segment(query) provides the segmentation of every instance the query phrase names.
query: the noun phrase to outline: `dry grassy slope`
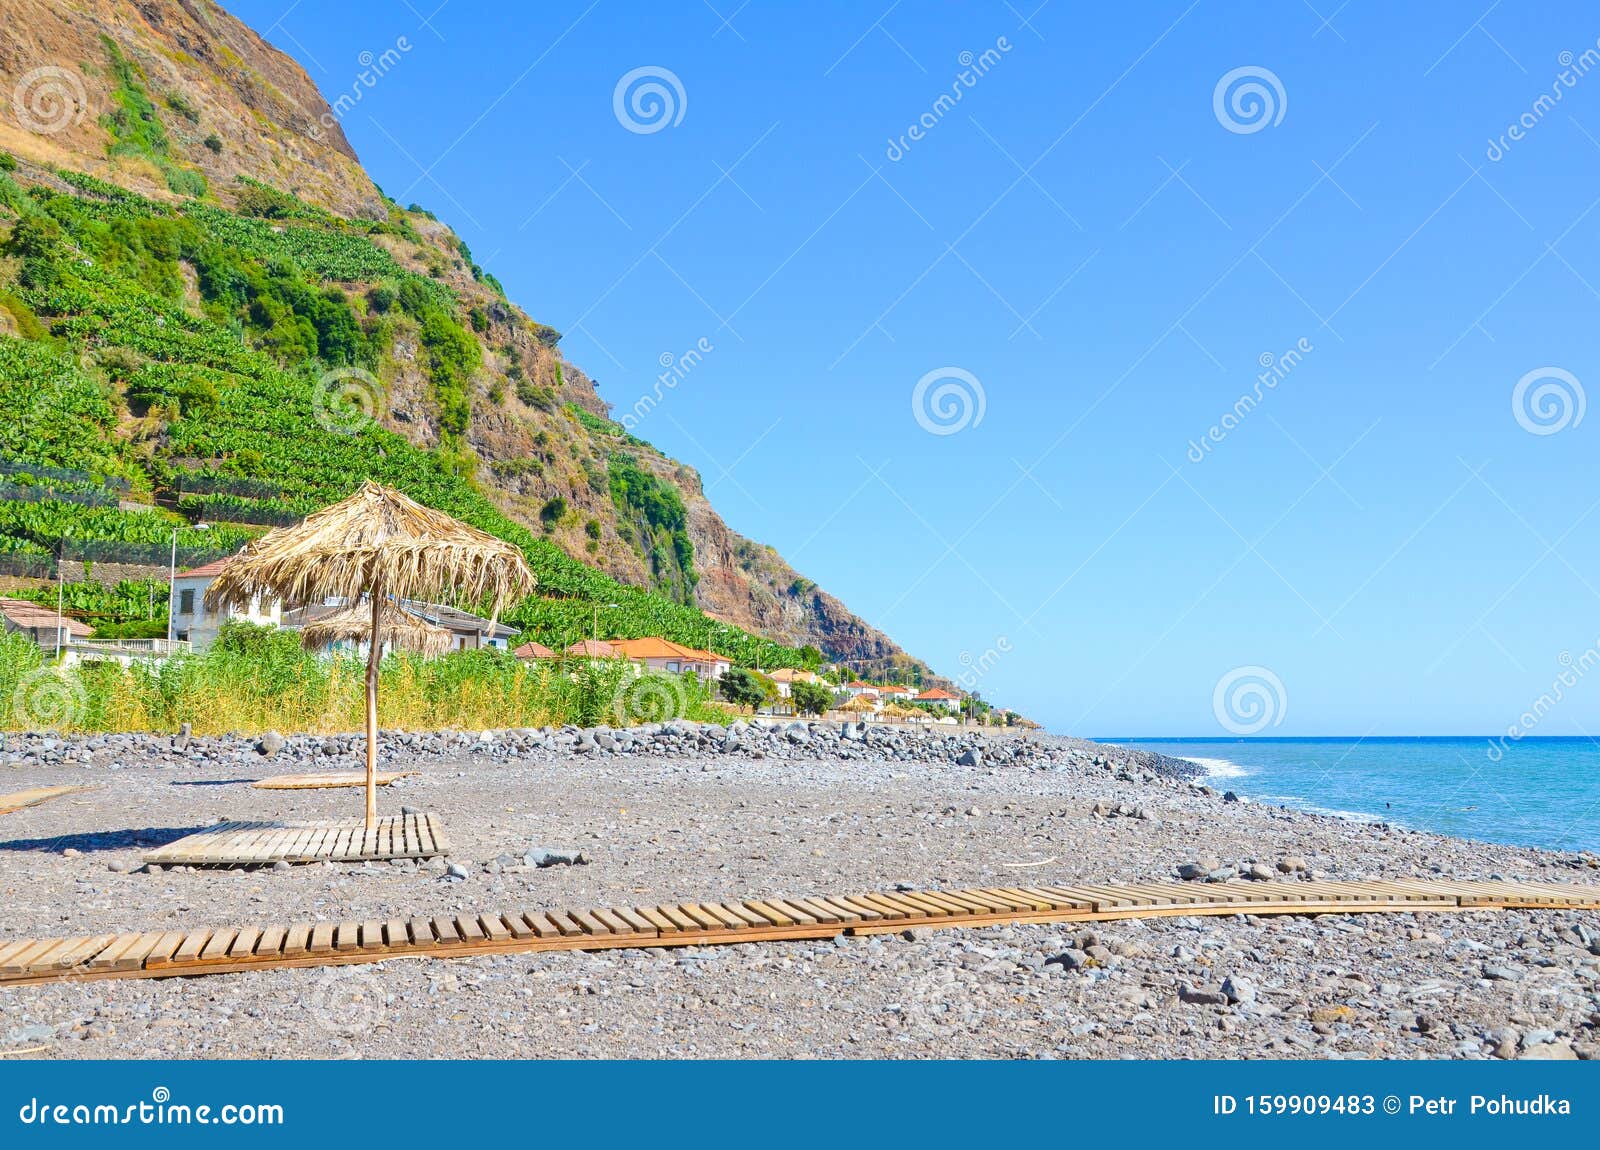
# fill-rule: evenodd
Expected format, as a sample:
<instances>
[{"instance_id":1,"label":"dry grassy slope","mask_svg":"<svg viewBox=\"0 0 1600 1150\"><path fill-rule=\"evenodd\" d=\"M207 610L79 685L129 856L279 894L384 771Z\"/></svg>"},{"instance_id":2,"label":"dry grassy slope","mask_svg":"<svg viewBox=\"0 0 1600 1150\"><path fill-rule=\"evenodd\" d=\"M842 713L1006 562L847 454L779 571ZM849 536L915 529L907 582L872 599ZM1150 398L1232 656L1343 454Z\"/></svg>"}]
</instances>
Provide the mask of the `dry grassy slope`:
<instances>
[{"instance_id":1,"label":"dry grassy slope","mask_svg":"<svg viewBox=\"0 0 1600 1150\"><path fill-rule=\"evenodd\" d=\"M70 70L82 88L84 105L66 129L49 135L26 131L0 112L0 148L37 163L81 170L158 199L173 199L159 170L145 159L108 156L109 135L98 121L111 104L103 35L137 66L166 129L174 162L204 172L213 198L231 206L239 175L259 180L347 218L384 218L389 210L337 125L327 127L328 104L300 66L208 0L0 0L0 93L7 98L24 75L46 64ZM480 309L485 367L476 381L468 443L478 458L476 479L510 515L538 530L540 508L559 495L570 509L549 536L573 556L637 586L652 584L647 562L617 531L618 515L605 480L607 458L618 442L594 435L564 409L569 403L602 417L609 409L587 376L554 348L552 334L476 277L449 227L422 214L407 214L424 243L377 236L402 264L451 285L468 310ZM917 667L934 682L927 668L789 567L774 551L732 532L705 498L695 471L648 448L628 447L646 469L676 485L685 500L699 578L695 604L719 619L791 644L811 643L869 675ZM382 367L389 425L423 447L439 445L439 425L414 333L401 333ZM174 91L200 113L195 123L166 106L164 97ZM213 131L223 140L220 154L202 144ZM598 541L585 528L591 520L599 524Z\"/></svg>"}]
</instances>

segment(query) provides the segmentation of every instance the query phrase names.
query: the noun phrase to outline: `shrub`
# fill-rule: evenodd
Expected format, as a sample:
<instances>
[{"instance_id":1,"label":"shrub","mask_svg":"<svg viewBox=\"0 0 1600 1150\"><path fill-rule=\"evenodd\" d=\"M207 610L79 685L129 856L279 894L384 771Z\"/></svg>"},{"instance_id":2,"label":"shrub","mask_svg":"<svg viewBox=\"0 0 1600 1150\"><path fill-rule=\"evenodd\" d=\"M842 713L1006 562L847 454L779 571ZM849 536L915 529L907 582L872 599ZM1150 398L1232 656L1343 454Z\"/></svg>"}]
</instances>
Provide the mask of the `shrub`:
<instances>
[{"instance_id":1,"label":"shrub","mask_svg":"<svg viewBox=\"0 0 1600 1150\"><path fill-rule=\"evenodd\" d=\"M176 91L168 91L164 97L166 105L191 123L198 123L200 118L200 112L185 95Z\"/></svg>"},{"instance_id":2,"label":"shrub","mask_svg":"<svg viewBox=\"0 0 1600 1150\"><path fill-rule=\"evenodd\" d=\"M775 686L770 679L748 668L732 667L719 679L719 690L723 698L737 706L753 710L767 702L775 693Z\"/></svg>"},{"instance_id":3,"label":"shrub","mask_svg":"<svg viewBox=\"0 0 1600 1150\"><path fill-rule=\"evenodd\" d=\"M833 705L833 693L824 684L798 680L791 684L790 696L796 707L802 714L821 715Z\"/></svg>"}]
</instances>

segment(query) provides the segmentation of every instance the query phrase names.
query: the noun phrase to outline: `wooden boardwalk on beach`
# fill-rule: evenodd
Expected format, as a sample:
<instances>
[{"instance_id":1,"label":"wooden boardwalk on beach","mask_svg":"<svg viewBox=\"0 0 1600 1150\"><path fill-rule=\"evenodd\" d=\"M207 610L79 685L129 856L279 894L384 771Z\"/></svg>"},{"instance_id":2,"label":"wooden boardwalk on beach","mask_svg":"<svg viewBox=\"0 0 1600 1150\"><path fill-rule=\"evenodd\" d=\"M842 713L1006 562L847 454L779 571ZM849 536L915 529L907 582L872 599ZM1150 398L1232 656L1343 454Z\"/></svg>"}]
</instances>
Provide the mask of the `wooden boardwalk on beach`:
<instances>
[{"instance_id":1,"label":"wooden boardwalk on beach","mask_svg":"<svg viewBox=\"0 0 1600 1150\"><path fill-rule=\"evenodd\" d=\"M147 863L164 866L181 865L204 867L262 866L281 861L290 863L375 861L402 858L424 858L448 854L449 847L439 823L431 813L380 817L373 829L366 829L363 819L314 820L223 823L175 841L142 856Z\"/></svg>"},{"instance_id":2,"label":"wooden boardwalk on beach","mask_svg":"<svg viewBox=\"0 0 1600 1150\"><path fill-rule=\"evenodd\" d=\"M13 793L0 795L0 815L12 813L19 810L37 805L65 795L96 790L94 785L65 785L34 788Z\"/></svg>"},{"instance_id":3,"label":"wooden boardwalk on beach","mask_svg":"<svg viewBox=\"0 0 1600 1150\"><path fill-rule=\"evenodd\" d=\"M1133 917L1448 911L1479 908L1600 909L1600 885L1427 880L1361 882L1150 883L927 890L848 896L810 897L479 915L178 930L0 942L0 984L125 977L162 977L383 961L401 957L453 957L542 951L748 943L776 939L818 939L916 928L1113 920Z\"/></svg>"},{"instance_id":4,"label":"wooden boardwalk on beach","mask_svg":"<svg viewBox=\"0 0 1600 1150\"><path fill-rule=\"evenodd\" d=\"M366 775L361 771L294 774L274 776L253 782L251 786L256 789L280 790L327 789L365 787ZM375 777L376 786L387 786L398 780L418 775L418 771L401 771L397 772L378 772Z\"/></svg>"}]
</instances>

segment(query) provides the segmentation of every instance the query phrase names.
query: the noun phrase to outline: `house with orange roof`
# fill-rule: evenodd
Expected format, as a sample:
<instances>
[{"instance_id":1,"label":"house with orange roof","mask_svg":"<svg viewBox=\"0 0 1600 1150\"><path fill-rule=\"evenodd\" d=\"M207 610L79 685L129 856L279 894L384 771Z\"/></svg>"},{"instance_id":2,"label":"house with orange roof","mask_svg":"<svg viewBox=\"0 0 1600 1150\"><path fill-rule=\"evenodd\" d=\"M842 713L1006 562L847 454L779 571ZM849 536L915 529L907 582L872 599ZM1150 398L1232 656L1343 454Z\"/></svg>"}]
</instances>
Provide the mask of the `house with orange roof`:
<instances>
[{"instance_id":1,"label":"house with orange roof","mask_svg":"<svg viewBox=\"0 0 1600 1150\"><path fill-rule=\"evenodd\" d=\"M513 655L520 660L545 659L557 658L555 652L546 646L531 640L519 646L513 651Z\"/></svg>"},{"instance_id":2,"label":"house with orange roof","mask_svg":"<svg viewBox=\"0 0 1600 1150\"><path fill-rule=\"evenodd\" d=\"M658 637L613 640L610 645L616 653L646 670L662 673L679 674L693 673L706 680L720 679L732 665L732 658L709 651L690 647Z\"/></svg>"},{"instance_id":3,"label":"house with orange roof","mask_svg":"<svg viewBox=\"0 0 1600 1150\"><path fill-rule=\"evenodd\" d=\"M913 701L920 704L930 704L943 709L951 711L959 710L961 701L960 696L938 688L931 688L915 696Z\"/></svg>"},{"instance_id":4,"label":"house with orange roof","mask_svg":"<svg viewBox=\"0 0 1600 1150\"><path fill-rule=\"evenodd\" d=\"M177 574L172 580L169 629L171 638L188 641L196 652L206 650L216 638L222 623L232 620L243 620L262 625L278 626L282 624L281 604L276 600L263 601L258 595L246 609L231 608L222 612L208 611L204 603L205 592L230 560L231 556Z\"/></svg>"},{"instance_id":5,"label":"house with orange roof","mask_svg":"<svg viewBox=\"0 0 1600 1150\"><path fill-rule=\"evenodd\" d=\"M796 682L805 682L816 683L821 681L820 677L814 672L800 669L788 668L782 668L772 672L769 677L775 683L779 696L787 699L791 694L792 684Z\"/></svg>"},{"instance_id":6,"label":"house with orange roof","mask_svg":"<svg viewBox=\"0 0 1600 1150\"><path fill-rule=\"evenodd\" d=\"M608 642L596 640L582 640L573 643L564 649L566 654L578 657L595 659L619 657L619 652Z\"/></svg>"},{"instance_id":7,"label":"house with orange roof","mask_svg":"<svg viewBox=\"0 0 1600 1150\"><path fill-rule=\"evenodd\" d=\"M897 684L885 684L878 687L880 695L885 698L903 702L912 700L917 694L916 688Z\"/></svg>"}]
</instances>

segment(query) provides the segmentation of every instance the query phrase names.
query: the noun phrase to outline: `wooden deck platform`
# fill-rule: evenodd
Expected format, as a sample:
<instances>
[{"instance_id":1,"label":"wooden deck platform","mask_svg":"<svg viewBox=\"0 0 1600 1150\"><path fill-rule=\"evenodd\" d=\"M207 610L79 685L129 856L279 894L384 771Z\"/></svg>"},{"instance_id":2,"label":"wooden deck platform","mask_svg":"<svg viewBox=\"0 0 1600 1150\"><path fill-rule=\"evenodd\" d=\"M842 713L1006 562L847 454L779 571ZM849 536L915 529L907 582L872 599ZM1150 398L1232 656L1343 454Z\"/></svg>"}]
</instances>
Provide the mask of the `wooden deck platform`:
<instances>
[{"instance_id":1,"label":"wooden deck platform","mask_svg":"<svg viewBox=\"0 0 1600 1150\"><path fill-rule=\"evenodd\" d=\"M294 774L274 776L253 782L251 786L257 789L282 790L352 788L366 786L366 777L364 771ZM398 780L418 775L418 771L401 771L397 772L377 772L376 785L387 786Z\"/></svg>"},{"instance_id":2,"label":"wooden deck platform","mask_svg":"<svg viewBox=\"0 0 1600 1150\"><path fill-rule=\"evenodd\" d=\"M172 842L143 856L146 863L167 866L227 867L268 865L280 861L291 863L376 861L403 858L425 858L448 854L449 847L441 826L431 813L381 817L373 830L366 830L362 819L223 823Z\"/></svg>"},{"instance_id":3,"label":"wooden deck platform","mask_svg":"<svg viewBox=\"0 0 1600 1150\"><path fill-rule=\"evenodd\" d=\"M34 806L65 795L96 790L97 786L87 785L64 785L33 788L13 793L0 795L0 815L12 813L25 808Z\"/></svg>"},{"instance_id":4,"label":"wooden deck platform","mask_svg":"<svg viewBox=\"0 0 1600 1150\"><path fill-rule=\"evenodd\" d=\"M734 902L689 902L669 905L343 922L305 921L300 923L0 941L0 985L83 979L185 976L262 969L377 962L400 957L458 957L519 952L748 943L776 939L816 939L934 927L1111 920L1131 917L1451 911L1475 908L1600 909L1600 887L1541 883L1409 880L1353 883L1329 882L1150 883L931 890L847 896L763 898Z\"/></svg>"}]
</instances>

